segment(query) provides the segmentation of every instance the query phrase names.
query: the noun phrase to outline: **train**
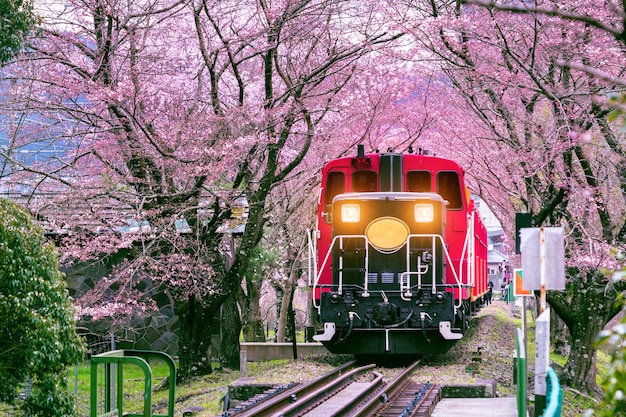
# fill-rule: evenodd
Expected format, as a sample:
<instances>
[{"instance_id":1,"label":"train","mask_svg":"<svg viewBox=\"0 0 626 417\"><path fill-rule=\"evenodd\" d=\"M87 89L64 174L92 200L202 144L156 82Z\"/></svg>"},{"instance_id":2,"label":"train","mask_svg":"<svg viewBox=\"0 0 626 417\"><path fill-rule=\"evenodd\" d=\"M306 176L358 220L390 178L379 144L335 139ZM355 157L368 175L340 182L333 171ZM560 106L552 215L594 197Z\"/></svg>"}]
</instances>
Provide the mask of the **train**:
<instances>
[{"instance_id":1,"label":"train","mask_svg":"<svg viewBox=\"0 0 626 417\"><path fill-rule=\"evenodd\" d=\"M487 232L464 180L464 171L457 162L431 154L420 148L399 153L393 151L365 153L364 145L357 145L357 155L337 158L327 162L323 167L317 214L317 225L310 235L314 253L314 265L311 286L312 307L317 316L318 326L313 339L321 343L332 353L358 355L408 356L447 352L468 330L470 318L484 304L488 290Z\"/></svg>"}]
</instances>

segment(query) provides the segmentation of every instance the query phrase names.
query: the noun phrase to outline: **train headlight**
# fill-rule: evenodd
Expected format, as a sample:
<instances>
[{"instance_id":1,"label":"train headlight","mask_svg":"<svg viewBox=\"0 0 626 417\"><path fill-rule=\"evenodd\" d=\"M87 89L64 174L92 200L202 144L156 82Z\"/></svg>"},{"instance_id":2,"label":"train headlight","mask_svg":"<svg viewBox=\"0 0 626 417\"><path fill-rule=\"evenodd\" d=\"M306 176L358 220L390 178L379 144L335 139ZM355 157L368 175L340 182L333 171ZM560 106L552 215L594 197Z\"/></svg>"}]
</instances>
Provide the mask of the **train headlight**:
<instances>
[{"instance_id":1,"label":"train headlight","mask_svg":"<svg viewBox=\"0 0 626 417\"><path fill-rule=\"evenodd\" d=\"M347 223L358 223L360 220L360 206L357 204L345 204L341 206L341 218L342 222Z\"/></svg>"},{"instance_id":2,"label":"train headlight","mask_svg":"<svg viewBox=\"0 0 626 417\"><path fill-rule=\"evenodd\" d=\"M415 221L418 223L423 223L432 222L434 219L434 206L431 204L424 203L420 203L415 205L414 210Z\"/></svg>"}]
</instances>

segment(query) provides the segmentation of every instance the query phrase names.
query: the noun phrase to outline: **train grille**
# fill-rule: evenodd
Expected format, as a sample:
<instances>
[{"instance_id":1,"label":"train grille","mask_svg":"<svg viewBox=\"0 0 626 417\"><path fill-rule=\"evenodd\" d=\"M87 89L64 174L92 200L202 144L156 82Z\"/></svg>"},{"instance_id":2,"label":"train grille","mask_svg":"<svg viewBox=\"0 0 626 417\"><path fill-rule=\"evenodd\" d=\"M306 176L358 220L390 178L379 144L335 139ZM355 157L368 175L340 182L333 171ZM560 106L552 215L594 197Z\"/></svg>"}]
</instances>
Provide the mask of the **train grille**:
<instances>
[{"instance_id":1,"label":"train grille","mask_svg":"<svg viewBox=\"0 0 626 417\"><path fill-rule=\"evenodd\" d=\"M382 273L381 274L381 280L382 284L393 284L394 282L395 277L395 273L391 272L384 272Z\"/></svg>"}]
</instances>

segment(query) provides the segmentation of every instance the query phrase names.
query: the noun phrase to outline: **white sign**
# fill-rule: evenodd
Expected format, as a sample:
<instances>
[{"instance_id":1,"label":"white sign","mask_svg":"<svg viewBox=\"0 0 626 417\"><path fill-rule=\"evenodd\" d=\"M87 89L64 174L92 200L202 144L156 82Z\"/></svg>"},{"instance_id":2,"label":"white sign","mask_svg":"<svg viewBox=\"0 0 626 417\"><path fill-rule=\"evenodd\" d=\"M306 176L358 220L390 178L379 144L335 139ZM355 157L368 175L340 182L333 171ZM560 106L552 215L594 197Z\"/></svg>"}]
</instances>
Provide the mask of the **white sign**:
<instances>
[{"instance_id":1,"label":"white sign","mask_svg":"<svg viewBox=\"0 0 626 417\"><path fill-rule=\"evenodd\" d=\"M522 284L522 288L526 290L540 290L543 283L546 290L565 290L565 284L564 237L564 232L562 227L543 227L541 228L521 228L521 235L522 270L524 271L524 278Z\"/></svg>"}]
</instances>

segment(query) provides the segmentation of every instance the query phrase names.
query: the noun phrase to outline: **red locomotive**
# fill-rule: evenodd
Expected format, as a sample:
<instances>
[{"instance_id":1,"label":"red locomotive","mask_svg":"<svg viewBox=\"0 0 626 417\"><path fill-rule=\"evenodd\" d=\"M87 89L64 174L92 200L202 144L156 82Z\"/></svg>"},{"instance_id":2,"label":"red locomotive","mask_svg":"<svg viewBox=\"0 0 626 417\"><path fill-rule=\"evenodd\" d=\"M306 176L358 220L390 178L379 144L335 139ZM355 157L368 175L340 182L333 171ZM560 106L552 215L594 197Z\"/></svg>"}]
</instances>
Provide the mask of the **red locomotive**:
<instances>
[{"instance_id":1,"label":"red locomotive","mask_svg":"<svg viewBox=\"0 0 626 417\"><path fill-rule=\"evenodd\" d=\"M357 156L331 160L323 169L317 221L317 273L312 288L313 305L317 310L322 330L313 338L323 343L332 353L350 353L358 355L407 355L446 352L467 330L471 313L482 305L487 289L487 234L464 182L464 172L456 162L422 152L365 154L363 146L359 144Z\"/></svg>"}]
</instances>

